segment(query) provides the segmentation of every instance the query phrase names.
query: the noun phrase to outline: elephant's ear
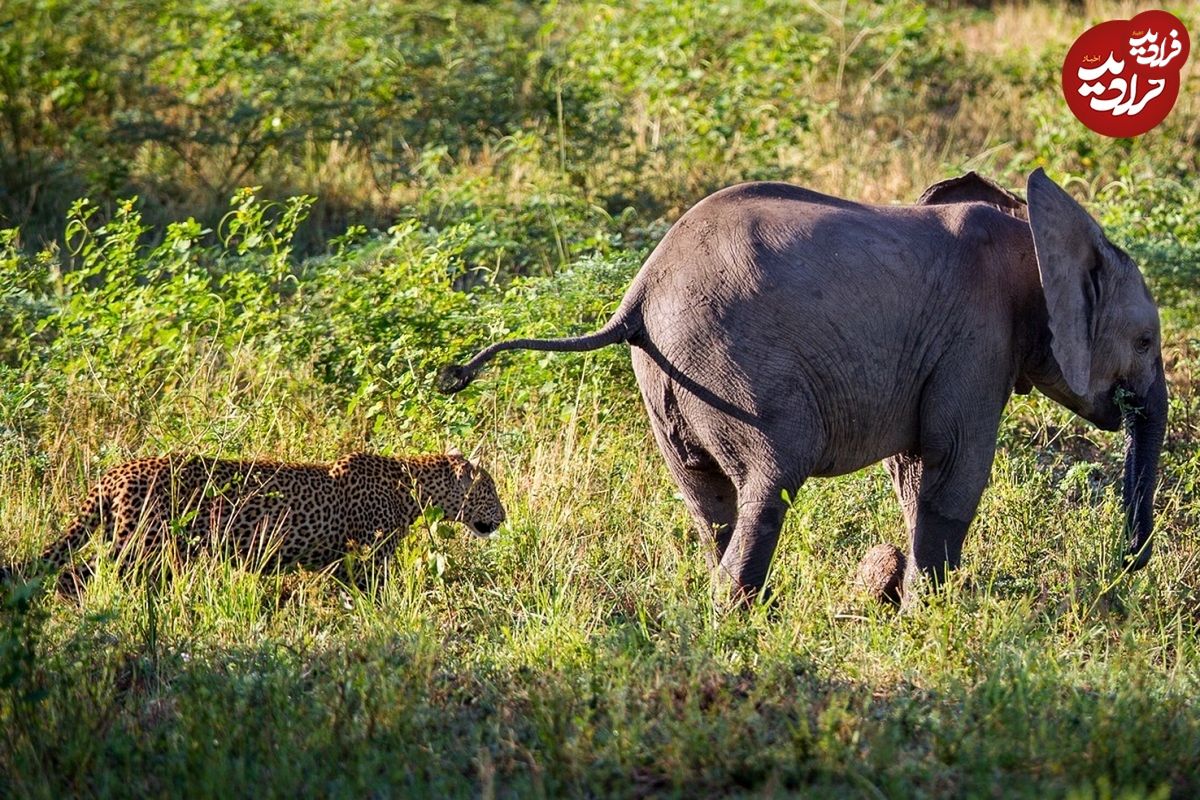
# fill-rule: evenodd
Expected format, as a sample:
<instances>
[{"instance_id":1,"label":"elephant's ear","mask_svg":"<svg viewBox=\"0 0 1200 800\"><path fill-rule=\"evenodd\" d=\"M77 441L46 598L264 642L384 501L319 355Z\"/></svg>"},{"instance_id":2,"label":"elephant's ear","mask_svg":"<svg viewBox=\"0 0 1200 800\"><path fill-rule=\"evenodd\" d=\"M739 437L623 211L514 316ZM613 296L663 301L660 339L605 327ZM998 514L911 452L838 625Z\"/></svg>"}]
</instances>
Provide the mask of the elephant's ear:
<instances>
[{"instance_id":1,"label":"elephant's ear","mask_svg":"<svg viewBox=\"0 0 1200 800\"><path fill-rule=\"evenodd\" d=\"M1025 202L1015 195L993 182L981 176L973 170L960 176L935 183L926 189L916 203L923 205L932 205L971 202L985 202L996 206L1008 214L1023 220L1028 220L1028 210Z\"/></svg>"},{"instance_id":2,"label":"elephant's ear","mask_svg":"<svg viewBox=\"0 0 1200 800\"><path fill-rule=\"evenodd\" d=\"M1039 272L1047 308L1052 339L1052 352L1072 392L1083 397L1089 394L1092 340L1091 331L1103 284L1111 277L1104 273L1112 269L1101 255L1105 237L1099 226L1083 208L1039 168L1028 177L1029 216Z\"/></svg>"}]
</instances>

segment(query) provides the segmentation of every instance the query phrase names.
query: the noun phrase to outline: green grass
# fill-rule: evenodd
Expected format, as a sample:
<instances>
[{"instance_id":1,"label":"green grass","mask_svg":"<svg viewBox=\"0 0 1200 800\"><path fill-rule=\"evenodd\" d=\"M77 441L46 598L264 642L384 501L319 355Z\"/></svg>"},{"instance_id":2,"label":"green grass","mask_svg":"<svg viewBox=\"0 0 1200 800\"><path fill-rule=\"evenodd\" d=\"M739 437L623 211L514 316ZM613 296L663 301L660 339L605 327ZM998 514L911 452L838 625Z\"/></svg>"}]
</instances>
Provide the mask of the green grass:
<instances>
[{"instance_id":1,"label":"green grass","mask_svg":"<svg viewBox=\"0 0 1200 800\"><path fill-rule=\"evenodd\" d=\"M138 3L116 3L108 22L92 8L31 1L52 23L0 28L0 44L80 25L73 36L22 47L79 67L22 83L26 105L44 114L38 153L100 182L105 163L129 179L91 204L65 199L21 232L0 232L0 555L27 558L55 536L102 471L130 457L176 451L318 460L359 448L394 453L476 449L497 480L510 520L491 541L416 527L372 598L315 573L260 575L212 557L162 579L126 580L107 559L79 603L14 586L0 604L0 796L440 796L1189 797L1200 793L1200 378L1200 186L1196 183L1197 70L1191 66L1177 109L1162 130L1132 142L1100 140L1072 121L1057 91L1058 55L1083 26L1070 8L1035 4L984 9L730 0L713 7L645 0L634 13L600 4L406 6L399 11L316 2L294 19L266 0L253 4L255 34L289 36L283 62L220 33L228 3L195 3L188 23L208 32L180 61L205 66L212 91L300 63L298 77L255 111L298 97L293 125L310 125L312 137L275 140L245 177L267 188L214 198L197 189L200 176L224 175L231 151L188 140L194 169L161 142L108 141L106 91L134 109L169 95L186 106L193 73L150 72L165 96L99 81L75 106L61 90L92 68L80 49L128 24L125 58L140 53ZM871 604L851 586L858 559L877 541L902 542L901 516L882 467L806 485L794 499L771 575L774 604L738 614L714 611L702 552L654 445L623 348L583 355L505 354L463 395L446 399L431 388L438 367L497 337L578 333L599 325L670 221L707 191L743 178L781 178L882 203L915 198L926 183L974 167L1015 186L1037 164L1065 183L1141 263L1162 310L1172 414L1159 487L1155 557L1141 574L1121 575L1120 438L1093 429L1043 397L1014 398L1004 419L992 479L950 589L903 616ZM373 150L320 138L319 78L359 112L368 89L417 87L399 103L411 148L389 138L392 183L367 180ZM349 230L327 217L329 199L371 211ZM1087 4L1089 20L1129 15L1126 5ZM34 60L9 52L4 74L28 75ZM293 189L321 197L271 203ZM489 93L479 120L468 98Z\"/></svg>"},{"instance_id":2,"label":"green grass","mask_svg":"<svg viewBox=\"0 0 1200 800\"><path fill-rule=\"evenodd\" d=\"M581 417L563 427L555 420L509 423L534 446L490 455L512 520L496 540L440 539L418 529L406 542L375 602L312 575L258 576L219 562L197 564L162 587L127 585L105 568L80 607L53 601L35 646L36 661L5 689L3 756L9 794L150 794L184 786L201 795L264 784L272 793L569 794L777 793L800 789L815 795L1013 794L1101 796L1108 789L1196 791L1200 719L1197 714L1196 537L1170 513L1179 455L1170 456L1160 552L1142 576L1118 579L1118 512L1113 486L1080 498L1070 463L1023 444L1001 453L954 592L904 617L868 604L849 587L857 557L879 538L897 539L898 519L882 470L812 484L800 493L786 528L773 577L778 602L745 615L714 616L701 555L636 415L601 421L594 395L580 397ZM430 567L430 552L444 554L445 572ZM6 611L7 633L27 617Z\"/></svg>"}]
</instances>

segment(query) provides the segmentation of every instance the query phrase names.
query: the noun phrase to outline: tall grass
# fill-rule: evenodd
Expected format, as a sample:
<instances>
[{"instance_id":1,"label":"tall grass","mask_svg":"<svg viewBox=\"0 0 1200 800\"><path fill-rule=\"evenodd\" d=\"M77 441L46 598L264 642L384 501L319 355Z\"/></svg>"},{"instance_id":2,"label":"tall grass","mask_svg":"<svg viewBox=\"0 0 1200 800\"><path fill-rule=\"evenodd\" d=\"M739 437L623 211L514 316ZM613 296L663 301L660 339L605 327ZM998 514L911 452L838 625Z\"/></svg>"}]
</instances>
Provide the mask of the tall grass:
<instances>
[{"instance_id":1,"label":"tall grass","mask_svg":"<svg viewBox=\"0 0 1200 800\"><path fill-rule=\"evenodd\" d=\"M1166 508L1155 560L1143 576L1119 579L1119 512L1114 485L1093 488L1067 455L1021 443L1002 452L953 592L901 618L856 596L849 583L858 555L880 538L898 539L899 519L881 470L809 485L788 520L774 571L776 605L744 615L714 617L700 548L633 412L603 419L604 389L579 394L575 420L499 415L480 432L488 443L502 431L533 443L528 449L488 448L511 521L497 540L443 539L418 528L404 543L376 600L357 595L318 575L251 575L223 561L200 562L161 586L132 585L104 566L80 606L50 601L29 672L5 689L7 786L12 793L147 793L186 786L202 795L260 783L283 795L294 791L355 795L379 790L465 794L716 792L745 789L843 794L1106 792L1106 787L1191 793L1197 773L1195 531ZM1171 453L1163 494L1176 503L1183 453ZM38 505L38 489L9 480L18 507ZM9 610L4 631L11 638L31 614ZM1115 459L1116 442L1102 442L1097 460ZM1059 416L1039 402L1030 414Z\"/></svg>"}]
</instances>

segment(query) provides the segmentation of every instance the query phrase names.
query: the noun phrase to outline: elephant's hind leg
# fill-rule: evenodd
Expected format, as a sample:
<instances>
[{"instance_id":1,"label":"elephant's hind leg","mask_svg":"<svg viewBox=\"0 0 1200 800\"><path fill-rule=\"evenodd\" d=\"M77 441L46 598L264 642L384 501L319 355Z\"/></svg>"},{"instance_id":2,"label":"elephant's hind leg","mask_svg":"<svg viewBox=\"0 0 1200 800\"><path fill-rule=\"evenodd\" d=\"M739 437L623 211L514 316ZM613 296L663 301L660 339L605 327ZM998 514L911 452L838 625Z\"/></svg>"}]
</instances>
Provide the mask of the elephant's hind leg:
<instances>
[{"instance_id":1,"label":"elephant's hind leg","mask_svg":"<svg viewBox=\"0 0 1200 800\"><path fill-rule=\"evenodd\" d=\"M710 569L716 569L727 549L737 521L737 494L733 483L715 465L709 470L672 470L681 490L685 504L695 521Z\"/></svg>"},{"instance_id":2,"label":"elephant's hind leg","mask_svg":"<svg viewBox=\"0 0 1200 800\"><path fill-rule=\"evenodd\" d=\"M655 424L654 432L670 473L678 485L686 506L693 519L710 568L715 568L724 554L733 531L737 516L737 493L733 483L707 454L697 450L684 453L670 434Z\"/></svg>"},{"instance_id":3,"label":"elephant's hind leg","mask_svg":"<svg viewBox=\"0 0 1200 800\"><path fill-rule=\"evenodd\" d=\"M763 590L787 510L778 487L774 484L767 486L745 486L739 493L736 524L727 548L721 558L718 577L729 581L736 601L745 604L752 603Z\"/></svg>"},{"instance_id":4,"label":"elephant's hind leg","mask_svg":"<svg viewBox=\"0 0 1200 800\"><path fill-rule=\"evenodd\" d=\"M642 351L635 349L632 355L633 364L645 402L655 439L670 472L679 487L685 504L695 523L710 568L715 568L724 554L733 531L737 515L737 494L734 483L702 444L680 409L676 387L668 373Z\"/></svg>"}]
</instances>

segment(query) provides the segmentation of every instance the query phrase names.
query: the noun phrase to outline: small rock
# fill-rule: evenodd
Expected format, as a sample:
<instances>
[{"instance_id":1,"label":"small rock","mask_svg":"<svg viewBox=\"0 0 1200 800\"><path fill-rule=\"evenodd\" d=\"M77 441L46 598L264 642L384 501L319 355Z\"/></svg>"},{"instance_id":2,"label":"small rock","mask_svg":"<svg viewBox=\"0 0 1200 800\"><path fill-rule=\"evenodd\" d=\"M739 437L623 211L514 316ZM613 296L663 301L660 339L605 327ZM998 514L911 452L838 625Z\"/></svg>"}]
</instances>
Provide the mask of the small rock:
<instances>
[{"instance_id":1,"label":"small rock","mask_svg":"<svg viewBox=\"0 0 1200 800\"><path fill-rule=\"evenodd\" d=\"M856 583L878 602L899 605L902 598L903 584L906 562L905 554L893 544L879 544L869 550L860 563Z\"/></svg>"}]
</instances>

